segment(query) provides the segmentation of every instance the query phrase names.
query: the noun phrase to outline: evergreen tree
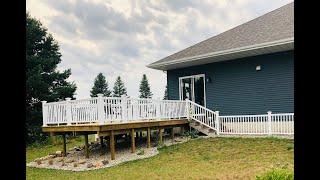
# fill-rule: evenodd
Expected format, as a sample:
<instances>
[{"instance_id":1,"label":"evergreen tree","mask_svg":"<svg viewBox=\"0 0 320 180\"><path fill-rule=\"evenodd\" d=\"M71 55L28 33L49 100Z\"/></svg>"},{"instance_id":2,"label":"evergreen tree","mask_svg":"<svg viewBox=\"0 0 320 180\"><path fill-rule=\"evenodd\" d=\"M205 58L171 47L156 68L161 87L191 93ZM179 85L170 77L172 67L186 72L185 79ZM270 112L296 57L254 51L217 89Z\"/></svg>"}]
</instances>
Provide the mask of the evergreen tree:
<instances>
[{"instance_id":1,"label":"evergreen tree","mask_svg":"<svg viewBox=\"0 0 320 180\"><path fill-rule=\"evenodd\" d=\"M168 86L166 84L165 89L163 100L168 100Z\"/></svg>"},{"instance_id":2,"label":"evergreen tree","mask_svg":"<svg viewBox=\"0 0 320 180\"><path fill-rule=\"evenodd\" d=\"M113 91L113 97L121 97L123 95L127 95L127 92L123 82L122 81L120 77L121 76L118 76L114 84Z\"/></svg>"},{"instance_id":3,"label":"evergreen tree","mask_svg":"<svg viewBox=\"0 0 320 180\"><path fill-rule=\"evenodd\" d=\"M33 18L27 12L26 17L26 102L26 140L28 144L36 141L40 141L45 139L47 135L42 133L41 127L42 125L42 110L41 101L46 101L50 102L54 101L63 100L67 97L74 99L74 95L76 90L76 86L73 81L72 83L66 81L71 74L71 69L68 69L61 72L56 69L58 64L61 62L61 54L59 51L59 46L52 36L53 35L48 34L47 29L37 20Z\"/></svg>"},{"instance_id":4,"label":"evergreen tree","mask_svg":"<svg viewBox=\"0 0 320 180\"><path fill-rule=\"evenodd\" d=\"M97 94L102 94L107 97L108 97L112 94L111 93L108 88L109 88L104 75L101 73L99 73L95 79L94 84L94 86L93 86L91 91L89 92L91 93L90 96L93 97L97 97Z\"/></svg>"},{"instance_id":5,"label":"evergreen tree","mask_svg":"<svg viewBox=\"0 0 320 180\"><path fill-rule=\"evenodd\" d=\"M145 74L143 74L142 81L141 79L139 91L140 93L139 97L142 98L151 98L152 96L152 92L151 92L149 83L147 78Z\"/></svg>"}]
</instances>

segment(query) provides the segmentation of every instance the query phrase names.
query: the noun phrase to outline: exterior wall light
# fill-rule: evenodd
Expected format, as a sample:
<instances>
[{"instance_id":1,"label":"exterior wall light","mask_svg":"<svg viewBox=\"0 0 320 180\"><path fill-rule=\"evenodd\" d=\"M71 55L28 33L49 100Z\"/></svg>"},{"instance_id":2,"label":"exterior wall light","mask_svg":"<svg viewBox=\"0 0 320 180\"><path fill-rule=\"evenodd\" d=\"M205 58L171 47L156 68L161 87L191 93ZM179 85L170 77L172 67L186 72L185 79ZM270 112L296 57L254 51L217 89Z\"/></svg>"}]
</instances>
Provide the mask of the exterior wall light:
<instances>
[{"instance_id":1,"label":"exterior wall light","mask_svg":"<svg viewBox=\"0 0 320 180\"><path fill-rule=\"evenodd\" d=\"M261 69L261 65L257 65L256 67L256 71L260 71Z\"/></svg>"}]
</instances>

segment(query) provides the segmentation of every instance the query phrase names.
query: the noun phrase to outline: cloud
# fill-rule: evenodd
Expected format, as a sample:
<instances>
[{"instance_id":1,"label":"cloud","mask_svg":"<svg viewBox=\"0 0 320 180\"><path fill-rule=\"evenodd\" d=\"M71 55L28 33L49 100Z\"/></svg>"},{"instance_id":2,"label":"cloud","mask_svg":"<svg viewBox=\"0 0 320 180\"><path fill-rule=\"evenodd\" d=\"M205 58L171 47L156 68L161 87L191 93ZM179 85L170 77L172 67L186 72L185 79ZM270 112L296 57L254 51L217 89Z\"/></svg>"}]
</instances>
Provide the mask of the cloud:
<instances>
[{"instance_id":1,"label":"cloud","mask_svg":"<svg viewBox=\"0 0 320 180\"><path fill-rule=\"evenodd\" d=\"M75 81L78 87L77 92L77 98L84 98L89 97L94 78L100 72L104 73L111 89L115 79L119 74L124 80L129 96L138 97L139 83L144 72L149 79L154 97L163 97L164 89L166 82L166 74L161 71L149 69L146 65L208 38L220 33L288 3L293 0L263 0L259 1L251 0L204 0L200 1L192 0L147 0L136 1L132 0L113 1L109 0L27 0L27 9L31 15L38 18L59 43L62 55L62 62L57 68L62 69L72 68L71 81Z\"/></svg>"}]
</instances>

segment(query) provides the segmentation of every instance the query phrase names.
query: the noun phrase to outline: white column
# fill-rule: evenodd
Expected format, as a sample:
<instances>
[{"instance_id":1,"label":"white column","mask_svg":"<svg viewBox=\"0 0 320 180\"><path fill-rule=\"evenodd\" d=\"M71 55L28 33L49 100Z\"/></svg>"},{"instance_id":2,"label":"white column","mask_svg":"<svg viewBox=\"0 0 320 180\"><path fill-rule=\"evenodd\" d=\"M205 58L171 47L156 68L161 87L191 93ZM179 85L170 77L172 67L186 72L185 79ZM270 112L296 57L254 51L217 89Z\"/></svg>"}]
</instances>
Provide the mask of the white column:
<instances>
[{"instance_id":1,"label":"white column","mask_svg":"<svg viewBox=\"0 0 320 180\"><path fill-rule=\"evenodd\" d=\"M42 108L43 122L43 126L47 126L47 109L45 107L45 103L46 105L47 101L41 101L42 103Z\"/></svg>"},{"instance_id":2,"label":"white column","mask_svg":"<svg viewBox=\"0 0 320 180\"><path fill-rule=\"evenodd\" d=\"M268 135L271 136L272 134L272 128L271 119L272 117L271 116L272 112L270 111L266 112L268 113Z\"/></svg>"},{"instance_id":3,"label":"white column","mask_svg":"<svg viewBox=\"0 0 320 180\"><path fill-rule=\"evenodd\" d=\"M216 130L218 136L220 133L220 120L219 111L215 111L216 115L216 122L215 120L216 124Z\"/></svg>"},{"instance_id":4,"label":"white column","mask_svg":"<svg viewBox=\"0 0 320 180\"><path fill-rule=\"evenodd\" d=\"M121 98L121 108L122 112L121 110L122 114L122 119L123 121L127 121L127 99L126 95L122 95Z\"/></svg>"},{"instance_id":5,"label":"white column","mask_svg":"<svg viewBox=\"0 0 320 180\"><path fill-rule=\"evenodd\" d=\"M66 113L67 125L71 125L72 120L71 107L71 103L70 102L71 98L65 98L66 102Z\"/></svg>"},{"instance_id":6,"label":"white column","mask_svg":"<svg viewBox=\"0 0 320 180\"><path fill-rule=\"evenodd\" d=\"M103 94L97 94L98 99L97 100L97 106L98 120L99 124L103 124L104 122L105 117L104 108L103 98Z\"/></svg>"},{"instance_id":7,"label":"white column","mask_svg":"<svg viewBox=\"0 0 320 180\"><path fill-rule=\"evenodd\" d=\"M190 103L188 98L185 99L186 104L187 118L190 119L191 117L191 116L190 113L191 115L190 108Z\"/></svg>"},{"instance_id":8,"label":"white column","mask_svg":"<svg viewBox=\"0 0 320 180\"><path fill-rule=\"evenodd\" d=\"M156 101L156 119L161 119L160 108L161 104L161 100L159 96Z\"/></svg>"}]
</instances>

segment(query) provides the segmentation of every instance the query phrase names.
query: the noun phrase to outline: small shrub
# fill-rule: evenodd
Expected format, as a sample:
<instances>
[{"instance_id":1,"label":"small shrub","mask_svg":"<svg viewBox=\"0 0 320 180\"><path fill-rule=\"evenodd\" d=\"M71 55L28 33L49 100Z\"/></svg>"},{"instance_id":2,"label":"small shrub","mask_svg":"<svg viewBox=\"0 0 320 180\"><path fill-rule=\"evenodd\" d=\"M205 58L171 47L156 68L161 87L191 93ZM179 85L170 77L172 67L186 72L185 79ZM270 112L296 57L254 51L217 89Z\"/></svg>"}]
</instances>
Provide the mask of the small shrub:
<instances>
[{"instance_id":1,"label":"small shrub","mask_svg":"<svg viewBox=\"0 0 320 180\"><path fill-rule=\"evenodd\" d=\"M294 149L294 144L290 143L292 144L287 144L287 147L286 145L287 150L291 150Z\"/></svg>"},{"instance_id":2,"label":"small shrub","mask_svg":"<svg viewBox=\"0 0 320 180\"><path fill-rule=\"evenodd\" d=\"M36 160L37 165L39 165L43 162L41 160Z\"/></svg>"},{"instance_id":3,"label":"small shrub","mask_svg":"<svg viewBox=\"0 0 320 180\"><path fill-rule=\"evenodd\" d=\"M49 161L48 159L48 164L51 165L53 165L53 160L51 158Z\"/></svg>"},{"instance_id":4,"label":"small shrub","mask_svg":"<svg viewBox=\"0 0 320 180\"><path fill-rule=\"evenodd\" d=\"M142 149L138 151L137 155L144 155L144 153L145 153L143 149Z\"/></svg>"},{"instance_id":5,"label":"small shrub","mask_svg":"<svg viewBox=\"0 0 320 180\"><path fill-rule=\"evenodd\" d=\"M79 164L75 163L74 162L73 167L78 167L78 165Z\"/></svg>"},{"instance_id":6,"label":"small shrub","mask_svg":"<svg viewBox=\"0 0 320 180\"><path fill-rule=\"evenodd\" d=\"M182 135L182 136L189 137L193 139L199 137L198 133L200 132L197 130L192 130L190 131L185 131Z\"/></svg>"},{"instance_id":7,"label":"small shrub","mask_svg":"<svg viewBox=\"0 0 320 180\"><path fill-rule=\"evenodd\" d=\"M293 172L288 171L290 170L282 169L274 169L272 170L267 172L259 176L256 176L256 180L293 180L294 178Z\"/></svg>"}]
</instances>

